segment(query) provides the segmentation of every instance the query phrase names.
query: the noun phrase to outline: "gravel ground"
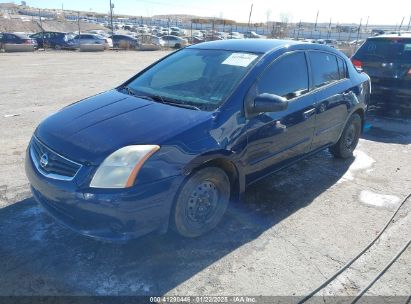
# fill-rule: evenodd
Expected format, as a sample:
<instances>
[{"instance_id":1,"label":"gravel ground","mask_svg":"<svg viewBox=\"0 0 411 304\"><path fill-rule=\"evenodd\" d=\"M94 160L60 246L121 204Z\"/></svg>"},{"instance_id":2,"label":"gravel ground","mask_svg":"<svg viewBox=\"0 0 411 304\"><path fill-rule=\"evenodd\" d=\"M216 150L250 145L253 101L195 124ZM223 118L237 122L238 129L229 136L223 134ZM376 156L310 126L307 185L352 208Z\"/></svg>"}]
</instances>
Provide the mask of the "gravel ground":
<instances>
[{"instance_id":1,"label":"gravel ground","mask_svg":"<svg viewBox=\"0 0 411 304\"><path fill-rule=\"evenodd\" d=\"M75 234L57 224L37 206L30 194L23 164L24 152L34 128L44 117L70 103L113 87L168 52L119 52L89 53L65 52L38 52L30 54L0 54L0 174L0 295L263 295L302 296L314 289L360 251L375 237L410 191L411 179L411 120L371 118L368 128L355 152L355 159L344 161L334 159L325 151L265 179L249 188L244 201L233 203L221 225L207 236L197 239L181 239L172 234L147 236L123 245L98 242ZM355 295L375 277L410 238L411 216L411 200L407 200L378 242L337 280L321 291L321 295ZM411 248L407 249L379 281L369 290L368 295L407 296L411 294Z\"/></svg>"}]
</instances>

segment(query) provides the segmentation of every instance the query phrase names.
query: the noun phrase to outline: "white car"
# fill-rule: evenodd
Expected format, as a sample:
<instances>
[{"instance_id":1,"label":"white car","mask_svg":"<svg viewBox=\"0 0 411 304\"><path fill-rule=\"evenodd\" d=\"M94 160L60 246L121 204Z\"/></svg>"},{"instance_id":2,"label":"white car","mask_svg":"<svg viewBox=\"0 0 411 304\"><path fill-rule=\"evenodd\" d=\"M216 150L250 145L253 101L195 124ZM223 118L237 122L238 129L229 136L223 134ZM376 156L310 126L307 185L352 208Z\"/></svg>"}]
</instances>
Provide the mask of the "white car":
<instances>
[{"instance_id":1,"label":"white car","mask_svg":"<svg viewBox=\"0 0 411 304\"><path fill-rule=\"evenodd\" d=\"M188 45L188 40L177 36L169 35L164 35L166 36L162 36L161 39L160 43L162 46L175 48L179 48L184 47L187 45Z\"/></svg>"},{"instance_id":2,"label":"white car","mask_svg":"<svg viewBox=\"0 0 411 304\"><path fill-rule=\"evenodd\" d=\"M228 35L228 39L241 39L243 38L243 34L242 36L239 32L232 32Z\"/></svg>"}]
</instances>

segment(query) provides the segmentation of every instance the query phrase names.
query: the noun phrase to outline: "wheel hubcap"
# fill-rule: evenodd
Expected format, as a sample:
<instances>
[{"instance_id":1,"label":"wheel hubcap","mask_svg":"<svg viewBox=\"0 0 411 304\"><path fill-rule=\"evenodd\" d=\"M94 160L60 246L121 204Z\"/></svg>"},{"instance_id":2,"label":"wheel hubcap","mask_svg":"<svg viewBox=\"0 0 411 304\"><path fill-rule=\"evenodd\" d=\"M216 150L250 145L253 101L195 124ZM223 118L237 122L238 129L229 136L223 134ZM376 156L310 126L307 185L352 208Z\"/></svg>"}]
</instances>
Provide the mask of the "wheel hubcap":
<instances>
[{"instance_id":1,"label":"wheel hubcap","mask_svg":"<svg viewBox=\"0 0 411 304\"><path fill-rule=\"evenodd\" d=\"M347 148L350 149L352 146L355 140L355 136L356 132L355 127L354 125L350 125L349 129L347 131L345 143Z\"/></svg>"},{"instance_id":2,"label":"wheel hubcap","mask_svg":"<svg viewBox=\"0 0 411 304\"><path fill-rule=\"evenodd\" d=\"M218 193L218 189L216 188L215 184L209 181L204 181L194 188L189 198L188 205L188 216L190 220L194 222L203 223L210 219L214 215L219 197Z\"/></svg>"}]
</instances>

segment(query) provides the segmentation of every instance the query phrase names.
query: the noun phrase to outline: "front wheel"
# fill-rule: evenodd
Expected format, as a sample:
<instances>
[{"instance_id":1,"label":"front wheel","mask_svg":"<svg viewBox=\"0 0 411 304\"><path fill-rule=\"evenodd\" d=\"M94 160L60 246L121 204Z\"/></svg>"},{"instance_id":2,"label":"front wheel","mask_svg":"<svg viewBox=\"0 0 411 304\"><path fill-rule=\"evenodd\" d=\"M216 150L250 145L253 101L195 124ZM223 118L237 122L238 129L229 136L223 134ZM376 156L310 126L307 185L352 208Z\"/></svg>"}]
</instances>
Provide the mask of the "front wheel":
<instances>
[{"instance_id":1,"label":"front wheel","mask_svg":"<svg viewBox=\"0 0 411 304\"><path fill-rule=\"evenodd\" d=\"M339 158L345 159L353 157L353 153L358 143L361 132L362 121L361 117L357 114L353 114L348 121L338 142L334 145L329 148L330 152L332 153L334 157Z\"/></svg>"},{"instance_id":2,"label":"front wheel","mask_svg":"<svg viewBox=\"0 0 411 304\"><path fill-rule=\"evenodd\" d=\"M184 183L177 197L171 219L172 227L176 232L185 237L198 237L206 233L215 228L222 218L228 206L230 195L230 182L226 173L221 169L214 167L207 167L196 172Z\"/></svg>"}]
</instances>

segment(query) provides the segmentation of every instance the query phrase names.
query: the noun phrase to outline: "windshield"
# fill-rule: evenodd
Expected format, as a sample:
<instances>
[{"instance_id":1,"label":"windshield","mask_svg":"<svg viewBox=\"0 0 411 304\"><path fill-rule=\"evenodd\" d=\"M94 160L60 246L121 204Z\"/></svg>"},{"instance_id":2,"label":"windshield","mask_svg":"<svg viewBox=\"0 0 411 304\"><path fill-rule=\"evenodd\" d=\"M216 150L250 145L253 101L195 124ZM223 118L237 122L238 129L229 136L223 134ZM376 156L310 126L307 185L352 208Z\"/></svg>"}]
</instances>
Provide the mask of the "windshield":
<instances>
[{"instance_id":1,"label":"windshield","mask_svg":"<svg viewBox=\"0 0 411 304\"><path fill-rule=\"evenodd\" d=\"M366 41L358 51L357 56L365 60L392 60L411 61L411 39L393 38L384 38L379 39L370 39Z\"/></svg>"},{"instance_id":2,"label":"windshield","mask_svg":"<svg viewBox=\"0 0 411 304\"><path fill-rule=\"evenodd\" d=\"M183 103L193 105L203 110L214 110L226 99L256 61L259 55L252 53L237 52L221 50L184 49L163 60L129 83L127 87L133 90L138 96L160 96L164 99L170 99Z\"/></svg>"}]
</instances>

